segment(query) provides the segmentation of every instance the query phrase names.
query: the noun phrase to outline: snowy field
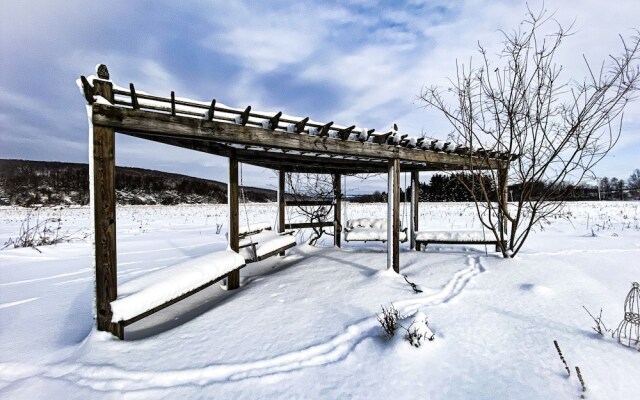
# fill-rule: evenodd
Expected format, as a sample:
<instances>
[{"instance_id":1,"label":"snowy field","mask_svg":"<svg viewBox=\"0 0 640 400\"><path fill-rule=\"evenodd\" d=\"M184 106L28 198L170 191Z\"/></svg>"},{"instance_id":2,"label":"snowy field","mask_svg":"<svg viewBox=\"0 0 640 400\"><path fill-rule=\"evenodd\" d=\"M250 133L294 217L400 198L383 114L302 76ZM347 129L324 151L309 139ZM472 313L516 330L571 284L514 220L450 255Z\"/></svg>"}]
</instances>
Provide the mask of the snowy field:
<instances>
[{"instance_id":1,"label":"snowy field","mask_svg":"<svg viewBox=\"0 0 640 400\"><path fill-rule=\"evenodd\" d=\"M594 323L582 307L601 314L607 327L614 329L623 317L623 303L633 281L640 281L640 202L571 203L565 210L565 218L553 220L531 238L516 260L505 260L484 246L430 245L425 252L413 252L402 244L401 272L425 290L416 295L402 277L386 270L386 247L381 243L345 243L342 249L329 247L330 236L321 247L298 245L283 258L275 257L242 269L240 289L229 293L216 285L127 328L125 342L93 329L93 278L90 241L82 238L91 231L88 208L40 211L40 219L51 213L62 218L61 232L71 234L77 241L34 249L7 249L0 251L0 398L7 399L211 399L386 399L574 399L583 394L573 366L580 366L587 390L584 394L587 399L634 399L640 392L640 353L592 330ZM226 206L131 206L118 208L118 278L120 283L152 271L226 247ZM436 339L413 349L400 332L391 340L385 338L375 314L392 302L408 327L416 310L425 313ZM421 229L463 230L480 228L468 204L420 204ZM0 244L16 236L27 212L23 209L4 208L0 210ZM242 210L241 221L275 223L276 205L253 204ZM348 205L344 206L345 218L385 217L385 205ZM569 378L552 341L557 340L572 372ZM216 224L225 224L217 235Z\"/></svg>"}]
</instances>

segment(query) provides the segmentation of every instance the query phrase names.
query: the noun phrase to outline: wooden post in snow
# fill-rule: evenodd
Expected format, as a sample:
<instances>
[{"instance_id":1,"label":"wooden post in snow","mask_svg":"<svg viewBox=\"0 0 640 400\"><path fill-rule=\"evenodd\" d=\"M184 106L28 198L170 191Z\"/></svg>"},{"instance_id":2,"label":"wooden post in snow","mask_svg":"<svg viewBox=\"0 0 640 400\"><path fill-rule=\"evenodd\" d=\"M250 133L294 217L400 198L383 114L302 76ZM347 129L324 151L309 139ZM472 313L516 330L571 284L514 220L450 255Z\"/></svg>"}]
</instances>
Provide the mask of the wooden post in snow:
<instances>
[{"instance_id":1,"label":"wooden post in snow","mask_svg":"<svg viewBox=\"0 0 640 400\"><path fill-rule=\"evenodd\" d=\"M281 169L278 174L278 190L277 194L278 210L278 226L277 228L279 233L283 233L285 230L285 176L286 172Z\"/></svg>"},{"instance_id":2,"label":"wooden post in snow","mask_svg":"<svg viewBox=\"0 0 640 400\"><path fill-rule=\"evenodd\" d=\"M411 204L410 227L410 249L414 250L416 247L415 243L416 241L416 236L415 232L419 230L419 171L411 171L411 186L412 190L411 197Z\"/></svg>"},{"instance_id":3,"label":"wooden post in snow","mask_svg":"<svg viewBox=\"0 0 640 400\"><path fill-rule=\"evenodd\" d=\"M389 160L388 167L388 198L387 227L387 269L392 268L395 272L399 273L399 252L400 208L400 192L399 188L400 174L400 170L399 159L395 158Z\"/></svg>"},{"instance_id":4,"label":"wooden post in snow","mask_svg":"<svg viewBox=\"0 0 640 400\"><path fill-rule=\"evenodd\" d=\"M342 187L341 182L341 174L334 174L333 179L334 205L334 243L335 247L341 247L341 231L342 227L341 220L341 214L342 216L341 207L342 196L341 187Z\"/></svg>"},{"instance_id":5,"label":"wooden post in snow","mask_svg":"<svg viewBox=\"0 0 640 400\"><path fill-rule=\"evenodd\" d=\"M229 245L232 251L237 252L239 251L239 200L238 177L238 161L234 152L229 158L229 173L228 192L229 224L228 235ZM227 289L230 290L237 289L240 284L240 274L239 269L228 274L227 281Z\"/></svg>"},{"instance_id":6,"label":"wooden post in snow","mask_svg":"<svg viewBox=\"0 0 640 400\"><path fill-rule=\"evenodd\" d=\"M283 233L285 230L285 214L286 210L285 203L285 176L286 172L280 168L278 175L278 190L277 194L278 210L278 224L277 229L279 233ZM285 256L285 251L279 253L280 256Z\"/></svg>"},{"instance_id":7,"label":"wooden post in snow","mask_svg":"<svg viewBox=\"0 0 640 400\"><path fill-rule=\"evenodd\" d=\"M122 339L123 333L118 324L113 324L110 303L117 298L116 216L115 175L115 132L113 128L97 125L93 125L90 140L90 168L92 168L92 178L90 184L90 192L94 225L95 272L96 276L95 288L96 294L96 322L98 330L111 332ZM104 65L100 65L97 72L98 78L93 80L94 95L99 95L112 103L114 99L112 83L109 79L108 68Z\"/></svg>"}]
</instances>

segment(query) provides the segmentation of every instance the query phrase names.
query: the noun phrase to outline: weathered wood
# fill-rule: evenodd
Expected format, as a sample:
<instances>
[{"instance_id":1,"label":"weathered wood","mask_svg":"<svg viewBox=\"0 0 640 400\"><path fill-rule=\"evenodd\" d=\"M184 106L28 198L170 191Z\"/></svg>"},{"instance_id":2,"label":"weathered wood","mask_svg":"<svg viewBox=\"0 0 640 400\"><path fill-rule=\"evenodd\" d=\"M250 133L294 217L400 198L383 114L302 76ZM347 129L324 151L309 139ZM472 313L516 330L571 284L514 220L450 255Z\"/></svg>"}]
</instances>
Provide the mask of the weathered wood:
<instances>
[{"instance_id":1,"label":"weathered wood","mask_svg":"<svg viewBox=\"0 0 640 400\"><path fill-rule=\"evenodd\" d=\"M285 230L285 214L286 210L285 195L285 182L286 172L281 169L278 173L278 190L277 194L278 208L278 232L282 234ZM284 257L284 251L279 254Z\"/></svg>"},{"instance_id":2,"label":"weathered wood","mask_svg":"<svg viewBox=\"0 0 640 400\"><path fill-rule=\"evenodd\" d=\"M341 246L341 235L342 225L341 221L342 211L341 207L342 193L341 191L342 187L342 178L341 174L334 174L333 178L334 206L334 221L333 225L334 229L334 246L340 248Z\"/></svg>"},{"instance_id":3,"label":"weathered wood","mask_svg":"<svg viewBox=\"0 0 640 400\"><path fill-rule=\"evenodd\" d=\"M234 153L229 158L229 171L228 194L229 220L229 244L232 251L237 252L239 251L239 192L238 169L238 161ZM227 283L227 289L232 290L238 288L240 284L240 272L238 270L228 274Z\"/></svg>"},{"instance_id":4,"label":"weathered wood","mask_svg":"<svg viewBox=\"0 0 640 400\"><path fill-rule=\"evenodd\" d=\"M392 224L387 224L393 226L392 237L392 264L393 270L397 273L399 273L400 267L400 261L399 259L400 245L399 235L400 229L400 165L398 159L393 159L390 163L392 164L393 182L393 195L392 197L393 201L392 205L393 213Z\"/></svg>"},{"instance_id":5,"label":"weathered wood","mask_svg":"<svg viewBox=\"0 0 640 400\"><path fill-rule=\"evenodd\" d=\"M416 249L416 233L419 229L419 194L420 190L419 177L419 172L414 170L411 174L411 186L412 190L411 195L411 204L410 227L410 249Z\"/></svg>"},{"instance_id":6,"label":"weathered wood","mask_svg":"<svg viewBox=\"0 0 640 400\"><path fill-rule=\"evenodd\" d=\"M278 175L278 190L277 194L278 208L278 232L282 234L285 230L285 214L286 210L285 195L285 174L286 174L283 170L279 170Z\"/></svg>"},{"instance_id":7,"label":"weathered wood","mask_svg":"<svg viewBox=\"0 0 640 400\"><path fill-rule=\"evenodd\" d=\"M506 246L506 242L504 241L493 239L487 239L485 240L466 240L462 241L458 240L432 240L416 241L416 248L419 252L424 249L430 244L453 244L476 245L495 245L495 252L500 252L500 242L504 246Z\"/></svg>"},{"instance_id":8,"label":"weathered wood","mask_svg":"<svg viewBox=\"0 0 640 400\"><path fill-rule=\"evenodd\" d=\"M298 229L311 228L330 227L334 225L333 221L327 221L323 222L301 223L295 223L285 224L285 229Z\"/></svg>"},{"instance_id":9,"label":"weathered wood","mask_svg":"<svg viewBox=\"0 0 640 400\"><path fill-rule=\"evenodd\" d=\"M240 125L244 126L246 125L248 121L251 108L250 104L240 115Z\"/></svg>"},{"instance_id":10,"label":"weathered wood","mask_svg":"<svg viewBox=\"0 0 640 400\"><path fill-rule=\"evenodd\" d=\"M183 300L188 297L226 278L229 275L223 275L183 294L162 304L151 309L143 313L125 321L121 321L118 323L124 327L132 324L157 312ZM242 268L244 268L245 264L237 269L228 273L231 274L236 273Z\"/></svg>"},{"instance_id":11,"label":"weathered wood","mask_svg":"<svg viewBox=\"0 0 640 400\"><path fill-rule=\"evenodd\" d=\"M343 141L325 137L305 135L288 135L284 132L274 131L248 126L243 126L216 121L209 121L177 115L173 116L141 110L134 110L94 103L92 107L93 111L93 123L97 125L110 126L121 132L141 133L241 144L302 151L319 152L323 154L336 154L344 156L368 157L378 160L398 158L402 161L413 161L425 164L422 170L449 169L462 169L471 164L478 168L494 169L504 161L432 152L415 149L408 149L395 146L374 146L369 143L361 143L357 141Z\"/></svg>"},{"instance_id":12,"label":"weathered wood","mask_svg":"<svg viewBox=\"0 0 640 400\"><path fill-rule=\"evenodd\" d=\"M282 112L280 111L272 117L269 121L269 129L273 131L274 130L277 128L278 128L279 121L281 116L282 116Z\"/></svg>"},{"instance_id":13,"label":"weathered wood","mask_svg":"<svg viewBox=\"0 0 640 400\"><path fill-rule=\"evenodd\" d=\"M341 140L346 141L349 137L351 133L355 128L355 125L353 125L349 127L344 129L339 130L337 134L338 134L338 136Z\"/></svg>"},{"instance_id":14,"label":"weathered wood","mask_svg":"<svg viewBox=\"0 0 640 400\"><path fill-rule=\"evenodd\" d=\"M309 120L309 117L305 117L305 118L295 124L295 130L294 128L295 133L299 134L303 132L306 125Z\"/></svg>"},{"instance_id":15,"label":"weathered wood","mask_svg":"<svg viewBox=\"0 0 640 400\"><path fill-rule=\"evenodd\" d=\"M287 206L305 207L318 206L330 206L334 204L334 200L291 200L287 202Z\"/></svg>"},{"instance_id":16,"label":"weathered wood","mask_svg":"<svg viewBox=\"0 0 640 400\"><path fill-rule=\"evenodd\" d=\"M373 136L372 142L376 144L382 145L386 144L388 139L392 134L392 132L391 131L381 135L377 135Z\"/></svg>"},{"instance_id":17,"label":"weathered wood","mask_svg":"<svg viewBox=\"0 0 640 400\"><path fill-rule=\"evenodd\" d=\"M171 115L176 115L176 109L175 96L175 92L173 91L171 91Z\"/></svg>"},{"instance_id":18,"label":"weathered wood","mask_svg":"<svg viewBox=\"0 0 640 400\"><path fill-rule=\"evenodd\" d=\"M93 89L85 76L80 77L83 88L83 93L85 98L89 104L94 104L95 100L93 96Z\"/></svg>"},{"instance_id":19,"label":"weathered wood","mask_svg":"<svg viewBox=\"0 0 640 400\"><path fill-rule=\"evenodd\" d=\"M112 313L110 303L117 298L117 263L116 240L116 207L115 184L115 133L112 127L94 126L90 145L93 173L93 181L90 187L93 207L94 233L96 288L96 317L97 329L103 331L111 331L115 328L111 324ZM113 101L112 82L95 79L93 83L94 94L99 95L109 101Z\"/></svg>"},{"instance_id":20,"label":"weathered wood","mask_svg":"<svg viewBox=\"0 0 640 400\"><path fill-rule=\"evenodd\" d=\"M285 255L285 251L292 248L296 246L296 243L291 243L284 246L264 254L251 261L247 260L247 263L262 261L276 255L284 256ZM255 253L255 248L254 250L254 255Z\"/></svg>"},{"instance_id":21,"label":"weathered wood","mask_svg":"<svg viewBox=\"0 0 640 400\"><path fill-rule=\"evenodd\" d=\"M332 125L333 125L333 121L332 121L328 123L319 128L317 136L322 137L328 137L329 135L329 130Z\"/></svg>"},{"instance_id":22,"label":"weathered wood","mask_svg":"<svg viewBox=\"0 0 640 400\"><path fill-rule=\"evenodd\" d=\"M207 115L207 119L208 121L212 121L215 111L216 99L212 99L209 109L209 111Z\"/></svg>"},{"instance_id":23,"label":"weathered wood","mask_svg":"<svg viewBox=\"0 0 640 400\"><path fill-rule=\"evenodd\" d=\"M137 97L135 90L134 84L132 83L130 83L130 88L131 104L133 109L136 110L140 109L139 103Z\"/></svg>"}]
</instances>

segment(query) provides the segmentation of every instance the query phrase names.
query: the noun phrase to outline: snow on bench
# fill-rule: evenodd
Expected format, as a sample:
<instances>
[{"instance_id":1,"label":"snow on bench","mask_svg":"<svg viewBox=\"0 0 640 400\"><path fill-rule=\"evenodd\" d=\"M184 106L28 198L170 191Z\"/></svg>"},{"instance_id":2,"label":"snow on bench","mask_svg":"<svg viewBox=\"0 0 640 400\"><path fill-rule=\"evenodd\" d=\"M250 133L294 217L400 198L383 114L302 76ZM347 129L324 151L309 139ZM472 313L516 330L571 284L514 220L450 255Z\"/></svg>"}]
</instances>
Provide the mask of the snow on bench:
<instances>
[{"instance_id":1,"label":"snow on bench","mask_svg":"<svg viewBox=\"0 0 640 400\"><path fill-rule=\"evenodd\" d=\"M190 295L218 281L231 272L245 266L245 259L239 254L229 250L212 253L185 261L138 277L127 282L118 287L118 298L111 303L112 321L125 326L142 318L171 304L177 299L184 295Z\"/></svg>"},{"instance_id":2,"label":"snow on bench","mask_svg":"<svg viewBox=\"0 0 640 400\"><path fill-rule=\"evenodd\" d=\"M280 234L272 231L269 225L269 230L263 230L257 233L246 236L240 239L239 245L240 249L239 253L242 255L247 263L263 260L293 247L297 244L293 235L293 231Z\"/></svg>"},{"instance_id":3,"label":"snow on bench","mask_svg":"<svg viewBox=\"0 0 640 400\"><path fill-rule=\"evenodd\" d=\"M255 223L250 223L239 227L239 235L241 238L245 237L249 235L255 234L265 230L271 230L271 224L268 222L259 222Z\"/></svg>"},{"instance_id":4,"label":"snow on bench","mask_svg":"<svg viewBox=\"0 0 640 400\"><path fill-rule=\"evenodd\" d=\"M379 241L386 242L387 238L387 220L384 218L377 219L373 218L360 218L347 221L347 225L345 229L344 237L345 241ZM404 243L407 239L406 227L399 232L400 241Z\"/></svg>"},{"instance_id":5,"label":"snow on bench","mask_svg":"<svg viewBox=\"0 0 640 400\"><path fill-rule=\"evenodd\" d=\"M422 245L426 246L430 243L453 244L494 244L496 247L496 251L499 251L499 240L496 239L491 232L485 233L481 231L418 231L415 233L416 247L417 250L421 250Z\"/></svg>"}]
</instances>

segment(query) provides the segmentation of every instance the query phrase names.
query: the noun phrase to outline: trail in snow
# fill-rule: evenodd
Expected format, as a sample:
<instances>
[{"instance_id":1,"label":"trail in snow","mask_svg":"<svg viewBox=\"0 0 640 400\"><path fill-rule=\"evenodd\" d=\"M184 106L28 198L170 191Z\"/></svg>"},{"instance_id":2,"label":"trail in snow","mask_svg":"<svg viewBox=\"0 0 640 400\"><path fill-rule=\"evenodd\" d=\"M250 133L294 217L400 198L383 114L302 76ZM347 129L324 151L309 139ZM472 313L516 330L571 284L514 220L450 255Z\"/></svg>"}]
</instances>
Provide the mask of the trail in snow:
<instances>
[{"instance_id":1,"label":"trail in snow","mask_svg":"<svg viewBox=\"0 0 640 400\"><path fill-rule=\"evenodd\" d=\"M362 340L379 334L378 323L376 316L371 316L346 327L345 331L326 342L271 358L250 362L230 364L215 364L202 368L171 371L131 371L112 366L61 363L40 366L16 363L0 363L0 379L10 381L37 376L48 378L62 379L77 385L88 387L100 391L125 390L135 390L172 387L183 385L204 385L220 382L233 381L288 372L310 367L324 365L337 362L345 358ZM403 300L394 303L404 317L408 317L416 313L420 307L443 304L460 294L471 279L485 270L478 256L468 256L467 267L456 273L442 289L431 295Z\"/></svg>"},{"instance_id":2,"label":"trail in snow","mask_svg":"<svg viewBox=\"0 0 640 400\"><path fill-rule=\"evenodd\" d=\"M0 304L0 309L8 308L11 307L26 303L39 299L39 297L33 297L35 298L24 299L26 300L21 300L9 303Z\"/></svg>"},{"instance_id":3,"label":"trail in snow","mask_svg":"<svg viewBox=\"0 0 640 400\"><path fill-rule=\"evenodd\" d=\"M8 286L29 283L44 281L49 280L76 275L83 274L93 271L90 267L73 272L67 273L50 276L46 277L30 279L16 281L10 282L0 283L0 286Z\"/></svg>"},{"instance_id":4,"label":"trail in snow","mask_svg":"<svg viewBox=\"0 0 640 400\"><path fill-rule=\"evenodd\" d=\"M636 252L640 252L640 248L627 248L625 249L572 249L556 251L548 252L538 252L526 253L527 256L557 256L579 254L589 254L612 253L619 253Z\"/></svg>"}]
</instances>

